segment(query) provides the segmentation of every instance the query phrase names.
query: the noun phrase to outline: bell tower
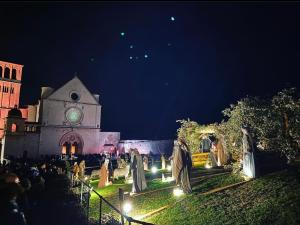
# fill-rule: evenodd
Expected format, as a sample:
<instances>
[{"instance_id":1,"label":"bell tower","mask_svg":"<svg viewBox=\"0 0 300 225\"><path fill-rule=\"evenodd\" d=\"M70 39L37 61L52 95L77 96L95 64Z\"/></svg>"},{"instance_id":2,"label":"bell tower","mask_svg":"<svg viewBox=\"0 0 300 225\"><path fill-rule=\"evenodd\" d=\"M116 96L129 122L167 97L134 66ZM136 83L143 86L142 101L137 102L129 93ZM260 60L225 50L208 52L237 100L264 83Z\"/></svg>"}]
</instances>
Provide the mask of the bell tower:
<instances>
[{"instance_id":1,"label":"bell tower","mask_svg":"<svg viewBox=\"0 0 300 225\"><path fill-rule=\"evenodd\" d=\"M20 93L22 74L23 65L16 64L2 61L0 61L0 139L3 137L4 133L4 121L7 116L9 111L15 107L19 108L19 103Z\"/></svg>"}]
</instances>

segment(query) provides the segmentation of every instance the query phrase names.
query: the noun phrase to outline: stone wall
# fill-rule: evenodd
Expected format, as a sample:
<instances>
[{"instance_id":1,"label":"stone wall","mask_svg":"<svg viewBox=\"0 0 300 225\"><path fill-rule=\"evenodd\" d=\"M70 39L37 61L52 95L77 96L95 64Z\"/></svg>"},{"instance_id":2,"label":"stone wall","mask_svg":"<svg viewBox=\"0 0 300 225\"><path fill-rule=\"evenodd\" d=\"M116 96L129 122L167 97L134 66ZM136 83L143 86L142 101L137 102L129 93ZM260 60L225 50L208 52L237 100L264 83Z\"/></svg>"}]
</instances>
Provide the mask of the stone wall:
<instances>
[{"instance_id":1,"label":"stone wall","mask_svg":"<svg viewBox=\"0 0 300 225\"><path fill-rule=\"evenodd\" d=\"M39 138L39 134L35 133L26 133L23 135L8 135L3 138L2 143L4 142L4 157L11 156L18 157L22 157L24 151L28 151L28 157L34 158L38 155L39 145L38 147Z\"/></svg>"},{"instance_id":2,"label":"stone wall","mask_svg":"<svg viewBox=\"0 0 300 225\"><path fill-rule=\"evenodd\" d=\"M158 155L162 154L171 155L173 150L173 144L174 140L123 140L118 144L118 148L120 152L129 152L130 147L131 148L136 148L139 150L140 154L150 154L150 152L153 154L158 154Z\"/></svg>"}]
</instances>

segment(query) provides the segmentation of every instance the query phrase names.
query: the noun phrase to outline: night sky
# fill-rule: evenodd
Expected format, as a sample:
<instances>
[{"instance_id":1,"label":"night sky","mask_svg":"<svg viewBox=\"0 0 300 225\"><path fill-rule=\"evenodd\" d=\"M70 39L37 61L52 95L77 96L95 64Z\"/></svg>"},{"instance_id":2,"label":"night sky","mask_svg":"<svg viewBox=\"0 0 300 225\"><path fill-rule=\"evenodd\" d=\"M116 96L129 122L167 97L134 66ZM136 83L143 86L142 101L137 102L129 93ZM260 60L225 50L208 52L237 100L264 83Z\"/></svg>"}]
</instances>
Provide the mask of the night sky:
<instances>
[{"instance_id":1,"label":"night sky","mask_svg":"<svg viewBox=\"0 0 300 225\"><path fill-rule=\"evenodd\" d=\"M75 72L92 93L99 93L102 107L102 123L101 127L103 131L121 131L121 139L161 139L174 138L179 125L176 120L189 118L200 123L220 122L222 118L221 111L242 97L251 96L271 96L284 87L300 87L300 2L278 3L264 2L260 3L200 2L152 2L74 3L48 3L0 3L1 34L0 39L0 60L12 62L24 65L21 105L35 104L40 95L40 86L49 86L57 88L74 77Z\"/></svg>"}]
</instances>

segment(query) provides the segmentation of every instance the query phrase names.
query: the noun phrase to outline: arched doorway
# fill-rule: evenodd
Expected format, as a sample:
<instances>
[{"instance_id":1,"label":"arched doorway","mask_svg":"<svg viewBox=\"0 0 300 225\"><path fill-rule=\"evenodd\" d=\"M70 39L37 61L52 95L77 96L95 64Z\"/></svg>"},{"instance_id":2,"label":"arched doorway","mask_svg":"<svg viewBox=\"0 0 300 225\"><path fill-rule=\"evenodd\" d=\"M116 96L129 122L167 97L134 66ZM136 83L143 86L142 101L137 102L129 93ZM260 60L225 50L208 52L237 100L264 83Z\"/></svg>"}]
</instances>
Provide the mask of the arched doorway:
<instances>
[{"instance_id":1,"label":"arched doorway","mask_svg":"<svg viewBox=\"0 0 300 225\"><path fill-rule=\"evenodd\" d=\"M62 147L62 154L65 155L70 155L71 151L71 144L67 142L65 142Z\"/></svg>"},{"instance_id":2,"label":"arched doorway","mask_svg":"<svg viewBox=\"0 0 300 225\"><path fill-rule=\"evenodd\" d=\"M203 128L202 128L197 131L197 135L199 138L199 146L197 150L193 152L192 157L193 165L195 166L202 165L206 165L209 156L212 157L211 153L213 153L217 166L222 166L226 164L229 156L227 151L226 150L224 136L217 132L217 130L212 126L207 126Z\"/></svg>"},{"instance_id":3,"label":"arched doorway","mask_svg":"<svg viewBox=\"0 0 300 225\"><path fill-rule=\"evenodd\" d=\"M82 137L77 133L75 132L69 132L65 134L64 134L61 139L59 145L61 148L61 154L70 155L75 155L73 154L79 155L77 154L82 154L84 144L83 141Z\"/></svg>"},{"instance_id":4,"label":"arched doorway","mask_svg":"<svg viewBox=\"0 0 300 225\"><path fill-rule=\"evenodd\" d=\"M79 146L77 142L74 142L71 147L71 154L78 154L79 152Z\"/></svg>"}]
</instances>

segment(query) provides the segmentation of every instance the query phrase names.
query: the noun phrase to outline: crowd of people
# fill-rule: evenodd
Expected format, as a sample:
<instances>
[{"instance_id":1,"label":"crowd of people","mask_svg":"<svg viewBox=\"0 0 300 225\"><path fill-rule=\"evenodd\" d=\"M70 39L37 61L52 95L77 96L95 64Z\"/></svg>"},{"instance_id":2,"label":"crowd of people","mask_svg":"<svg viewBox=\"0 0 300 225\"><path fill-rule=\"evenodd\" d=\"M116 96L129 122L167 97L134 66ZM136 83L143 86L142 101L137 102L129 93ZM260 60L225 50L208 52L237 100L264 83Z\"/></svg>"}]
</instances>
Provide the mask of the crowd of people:
<instances>
[{"instance_id":1,"label":"crowd of people","mask_svg":"<svg viewBox=\"0 0 300 225\"><path fill-rule=\"evenodd\" d=\"M31 161L23 158L21 159L11 159L3 162L0 166L0 196L1 224L10 225L10 224L19 225L23 225L27 224L27 218L30 217L33 208L38 205L40 195L43 193L48 180L63 172L63 168L66 168L65 164L55 158L44 159L40 161Z\"/></svg>"},{"instance_id":2,"label":"crowd of people","mask_svg":"<svg viewBox=\"0 0 300 225\"><path fill-rule=\"evenodd\" d=\"M30 224L30 219L34 213L34 209L38 206L40 198L47 186L48 181L55 178L59 175L64 174L71 179L72 172L77 171L79 176L84 176L86 163L92 166L101 164L105 156L98 154L94 155L82 155L71 158L55 155L46 155L42 156L37 160L31 160L26 157L16 158L11 157L0 164L0 209L1 213L0 222L1 225L25 225Z\"/></svg>"},{"instance_id":3,"label":"crowd of people","mask_svg":"<svg viewBox=\"0 0 300 225\"><path fill-rule=\"evenodd\" d=\"M118 168L119 161L121 158L123 162L130 163L131 158L130 154L121 154L117 156L116 154L99 154L79 155L70 157L62 155L42 155L39 159L33 160L27 158L26 154L21 158L10 158L0 163L0 210L1 212L0 225L25 225L30 224L30 219L34 213L34 209L40 204L39 200L45 189L49 180L56 177L61 174L65 174L71 180L72 176L75 176L75 179L84 178L90 167L92 169L96 167L100 168L106 159L109 159L109 163L108 167L110 175L112 175L114 169Z\"/></svg>"}]
</instances>

